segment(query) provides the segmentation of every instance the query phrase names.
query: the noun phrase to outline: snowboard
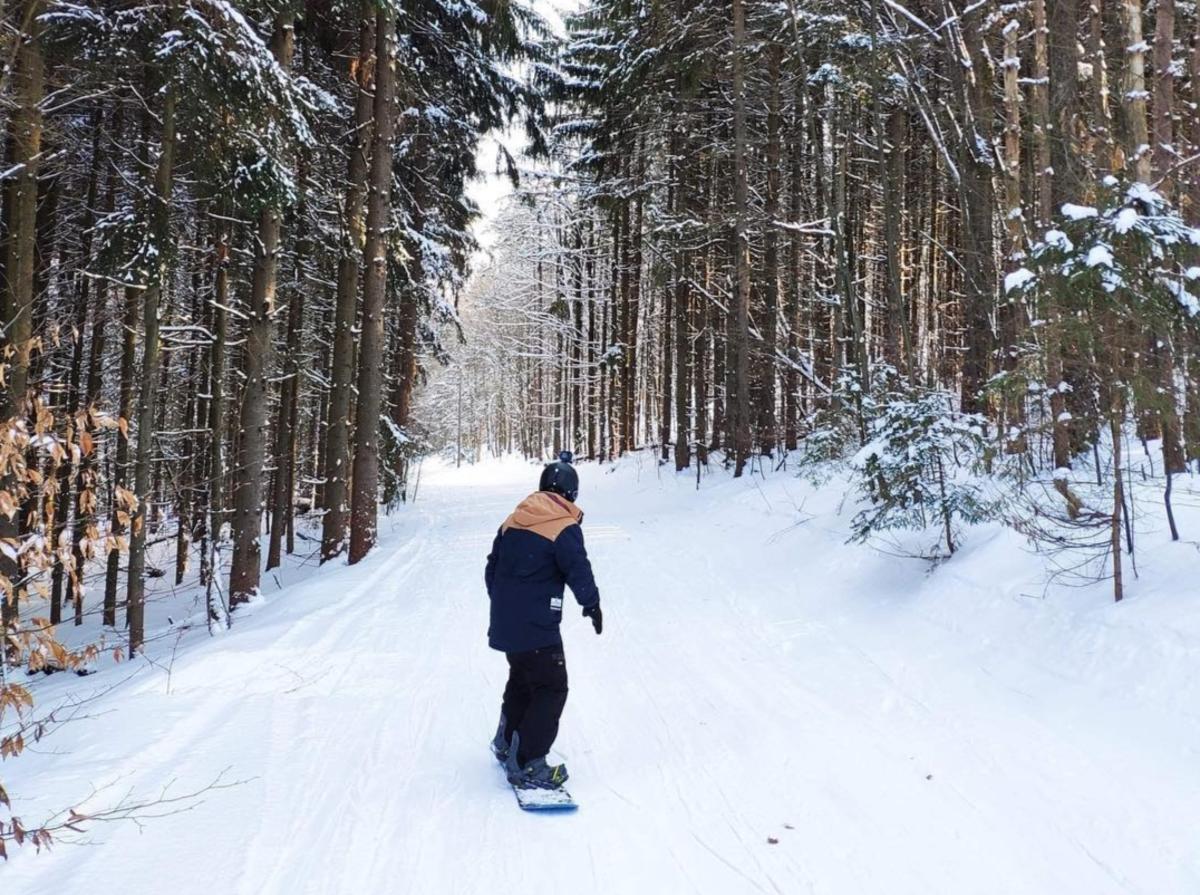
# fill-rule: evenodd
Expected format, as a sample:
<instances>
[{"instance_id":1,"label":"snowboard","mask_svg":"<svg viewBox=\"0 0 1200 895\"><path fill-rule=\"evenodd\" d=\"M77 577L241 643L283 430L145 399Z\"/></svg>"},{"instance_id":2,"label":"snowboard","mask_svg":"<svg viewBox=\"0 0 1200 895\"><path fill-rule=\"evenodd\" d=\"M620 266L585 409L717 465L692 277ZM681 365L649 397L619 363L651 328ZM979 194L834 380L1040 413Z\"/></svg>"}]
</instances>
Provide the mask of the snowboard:
<instances>
[{"instance_id":1,"label":"snowboard","mask_svg":"<svg viewBox=\"0 0 1200 895\"><path fill-rule=\"evenodd\" d=\"M579 807L569 792L561 787L554 789L524 788L510 784L519 805L525 811L570 811L575 810ZM502 773L505 771L505 764L493 748L493 753L499 763Z\"/></svg>"},{"instance_id":2,"label":"snowboard","mask_svg":"<svg viewBox=\"0 0 1200 895\"><path fill-rule=\"evenodd\" d=\"M554 789L524 788L513 786L513 790L519 805L525 811L569 811L576 810L578 806L569 792L561 787Z\"/></svg>"}]
</instances>

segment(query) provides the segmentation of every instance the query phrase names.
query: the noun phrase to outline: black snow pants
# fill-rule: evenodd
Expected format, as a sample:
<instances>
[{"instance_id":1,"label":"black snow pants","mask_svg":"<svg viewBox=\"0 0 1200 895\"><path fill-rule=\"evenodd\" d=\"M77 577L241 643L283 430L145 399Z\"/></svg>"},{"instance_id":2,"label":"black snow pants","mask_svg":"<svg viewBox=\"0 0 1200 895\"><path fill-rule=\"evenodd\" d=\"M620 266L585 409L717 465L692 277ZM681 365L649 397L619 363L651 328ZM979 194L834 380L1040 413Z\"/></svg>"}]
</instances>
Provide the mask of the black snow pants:
<instances>
[{"instance_id":1,"label":"black snow pants","mask_svg":"<svg viewBox=\"0 0 1200 895\"><path fill-rule=\"evenodd\" d=\"M557 735L559 722L568 694L568 683L563 646L556 645L519 653L505 653L511 670L503 697L502 711L506 722L506 736L510 742L514 731L519 733L518 763L522 768L530 761L547 755Z\"/></svg>"}]
</instances>

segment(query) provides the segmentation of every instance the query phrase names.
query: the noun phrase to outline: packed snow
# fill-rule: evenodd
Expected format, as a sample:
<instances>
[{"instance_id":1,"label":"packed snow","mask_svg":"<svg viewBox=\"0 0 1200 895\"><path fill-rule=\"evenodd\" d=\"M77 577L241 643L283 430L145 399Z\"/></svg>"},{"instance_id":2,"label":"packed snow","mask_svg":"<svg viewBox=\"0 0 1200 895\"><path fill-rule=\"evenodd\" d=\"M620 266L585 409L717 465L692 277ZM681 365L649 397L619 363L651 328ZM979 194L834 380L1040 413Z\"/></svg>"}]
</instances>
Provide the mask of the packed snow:
<instances>
[{"instance_id":1,"label":"packed snow","mask_svg":"<svg viewBox=\"0 0 1200 895\"><path fill-rule=\"evenodd\" d=\"M227 633L171 629L195 611L192 592L161 589L153 611L163 629L144 658L114 666L108 659L87 679L55 675L35 682L40 706L92 693L83 715L2 768L16 813L30 823L71 804L84 814L118 802L180 796L222 784L135 823L92 824L78 842L39 855L20 848L0 871L4 893L436 893L828 893L1169 895L1200 892L1200 606L1196 599L1200 502L1191 477L1176 477L1177 513L1185 541L1171 544L1147 507L1139 531L1139 573L1125 602L1113 605L1107 584L1078 588L1048 585L1045 561L998 524L968 530L959 553L938 566L846 542L853 506L838 478L818 489L784 471L746 476L674 474L643 451L613 467L581 466L584 527L606 613L601 638L573 608L563 623L572 688L556 750L569 767L579 812L554 817L522 814L488 751L507 666L487 645L483 563L497 525L536 480L539 467L511 459L462 468L426 462L415 502L382 521L380 547L361 565L317 568L314 556L296 556Z\"/></svg>"}]
</instances>

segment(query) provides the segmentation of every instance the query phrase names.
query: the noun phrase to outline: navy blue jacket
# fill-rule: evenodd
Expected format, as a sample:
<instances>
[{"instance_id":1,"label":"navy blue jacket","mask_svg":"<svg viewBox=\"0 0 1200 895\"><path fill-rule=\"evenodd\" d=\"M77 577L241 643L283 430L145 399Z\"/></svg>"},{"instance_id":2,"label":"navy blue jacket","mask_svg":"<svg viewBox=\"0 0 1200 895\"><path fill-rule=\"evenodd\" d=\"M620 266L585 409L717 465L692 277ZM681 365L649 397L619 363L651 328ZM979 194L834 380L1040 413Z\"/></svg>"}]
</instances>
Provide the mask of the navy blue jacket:
<instances>
[{"instance_id":1,"label":"navy blue jacket","mask_svg":"<svg viewBox=\"0 0 1200 895\"><path fill-rule=\"evenodd\" d=\"M578 603L585 608L598 604L599 596L586 550L580 524L583 514L573 503L552 492L536 492L525 499L500 527L487 560L485 579L490 600L489 646L505 652L522 652L561 644L560 625L565 584L569 585Z\"/></svg>"}]
</instances>

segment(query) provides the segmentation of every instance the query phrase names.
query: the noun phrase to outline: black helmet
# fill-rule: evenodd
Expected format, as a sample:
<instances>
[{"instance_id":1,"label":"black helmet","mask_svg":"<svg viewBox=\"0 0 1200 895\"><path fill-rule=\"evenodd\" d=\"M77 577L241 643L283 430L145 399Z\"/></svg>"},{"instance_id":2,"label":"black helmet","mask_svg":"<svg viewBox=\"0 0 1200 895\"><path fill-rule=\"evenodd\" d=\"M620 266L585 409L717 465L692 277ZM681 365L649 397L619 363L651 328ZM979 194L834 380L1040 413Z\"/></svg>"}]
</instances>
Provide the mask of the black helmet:
<instances>
[{"instance_id":1,"label":"black helmet","mask_svg":"<svg viewBox=\"0 0 1200 895\"><path fill-rule=\"evenodd\" d=\"M577 499L579 485L578 474L571 464L573 458L570 452L564 451L560 453L559 461L546 465L540 477L539 490L557 493L573 503Z\"/></svg>"}]
</instances>

